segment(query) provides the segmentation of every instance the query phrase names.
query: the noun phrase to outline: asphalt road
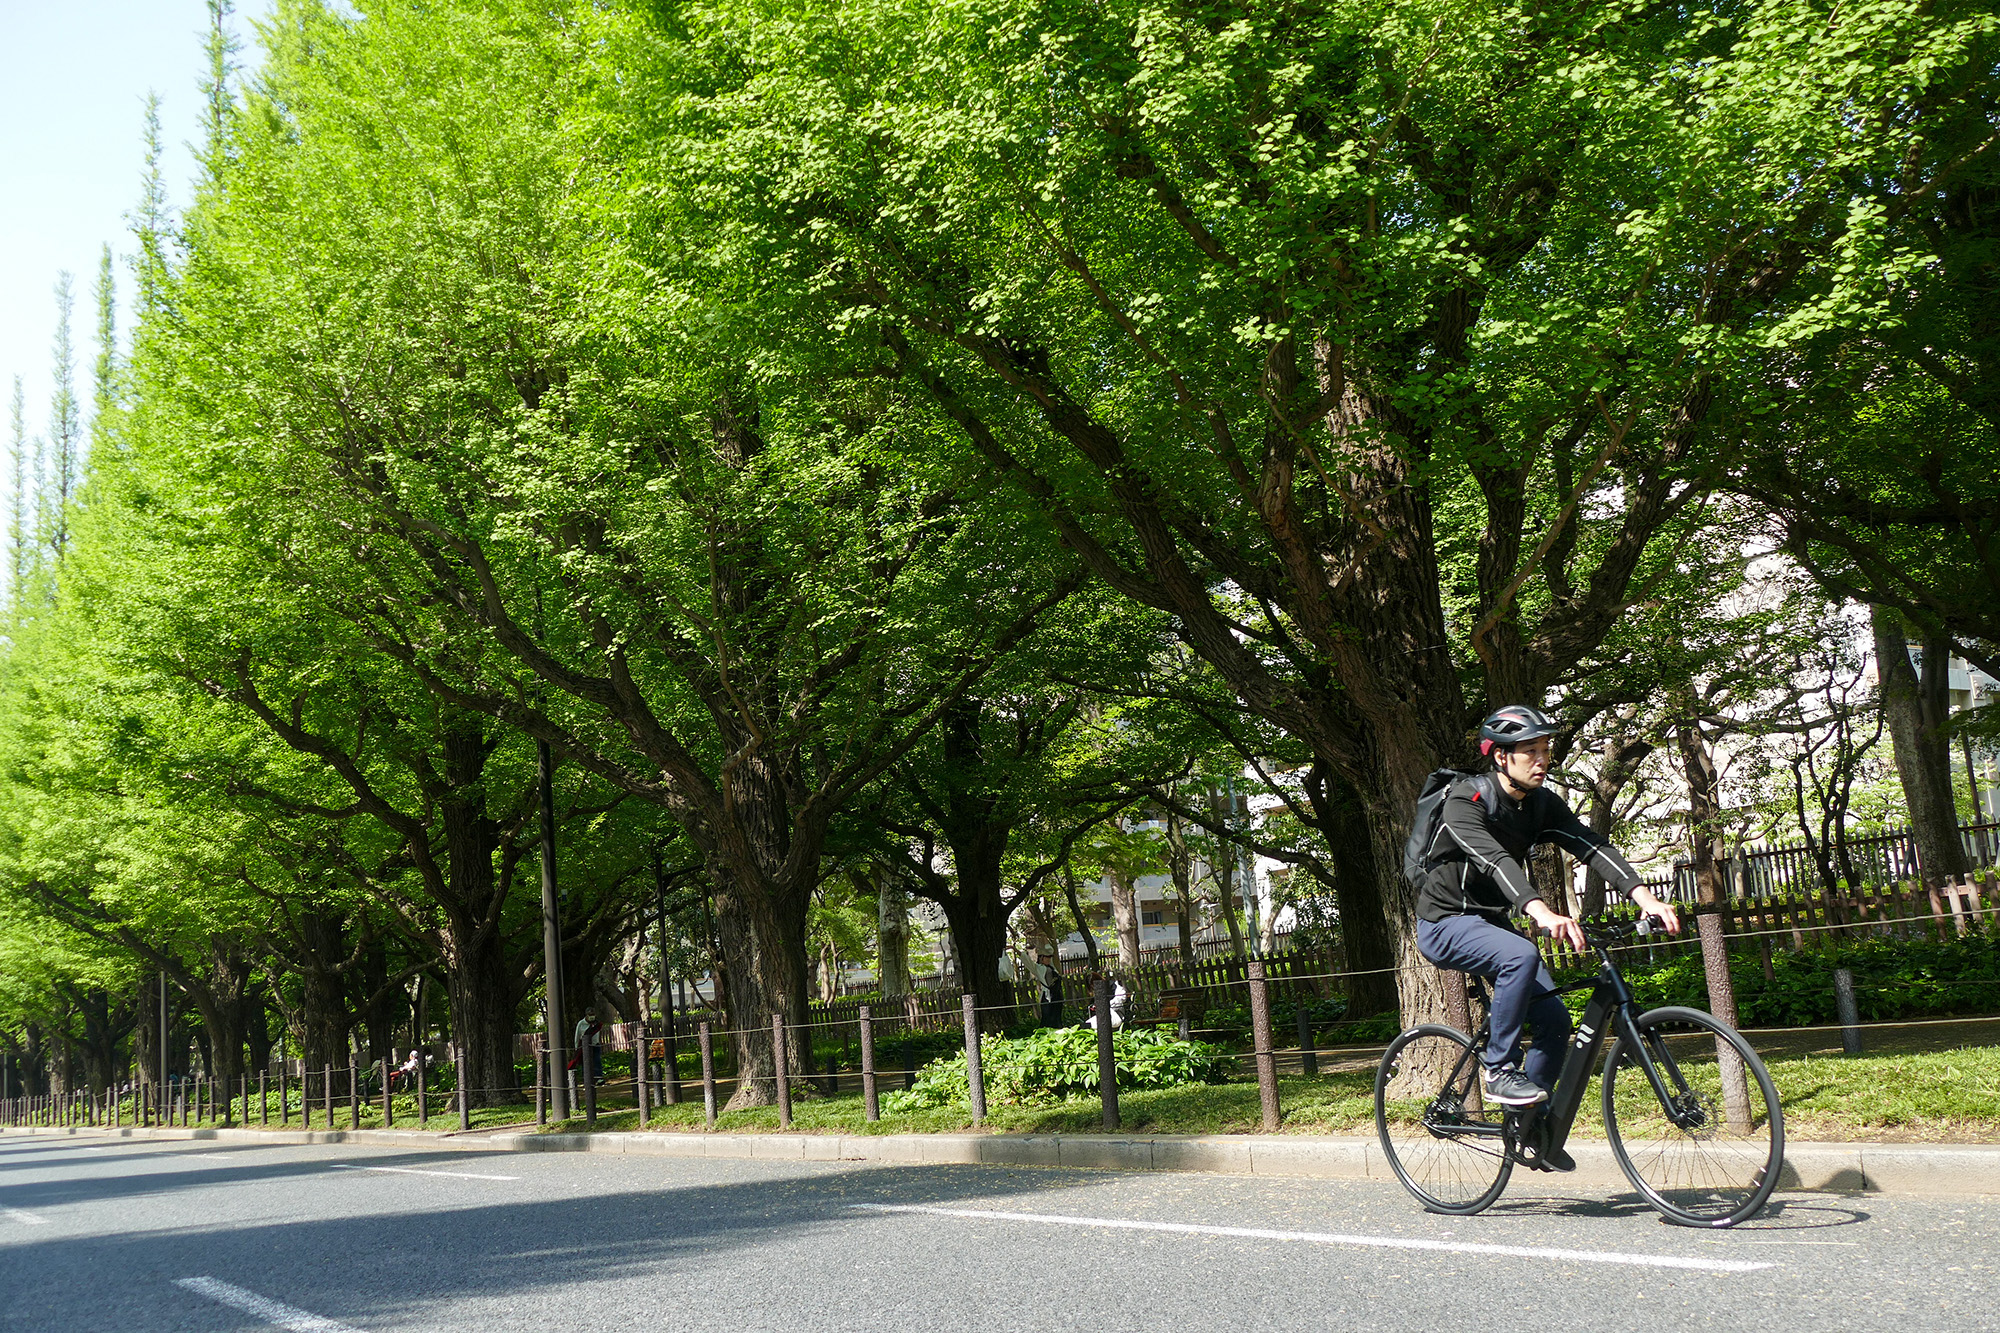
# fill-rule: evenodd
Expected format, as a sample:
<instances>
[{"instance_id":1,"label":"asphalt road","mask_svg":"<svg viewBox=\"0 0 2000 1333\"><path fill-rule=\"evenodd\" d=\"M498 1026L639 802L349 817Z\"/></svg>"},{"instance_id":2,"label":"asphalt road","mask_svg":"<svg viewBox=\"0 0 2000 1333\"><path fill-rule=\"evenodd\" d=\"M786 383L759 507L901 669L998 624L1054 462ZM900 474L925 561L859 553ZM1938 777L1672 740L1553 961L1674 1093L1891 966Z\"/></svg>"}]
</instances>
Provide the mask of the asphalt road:
<instances>
[{"instance_id":1,"label":"asphalt road","mask_svg":"<svg viewBox=\"0 0 2000 1333\"><path fill-rule=\"evenodd\" d=\"M1500 1205L1474 1220L1427 1217L1392 1184L973 1167L897 1167L635 1157L11 1137L0 1139L0 1328L41 1330L460 1329L977 1330L1360 1329L2000 1329L2000 1205L1975 1199L1780 1195L1767 1217L1725 1234L1666 1227L1636 1200L1516 1178Z\"/></svg>"}]
</instances>

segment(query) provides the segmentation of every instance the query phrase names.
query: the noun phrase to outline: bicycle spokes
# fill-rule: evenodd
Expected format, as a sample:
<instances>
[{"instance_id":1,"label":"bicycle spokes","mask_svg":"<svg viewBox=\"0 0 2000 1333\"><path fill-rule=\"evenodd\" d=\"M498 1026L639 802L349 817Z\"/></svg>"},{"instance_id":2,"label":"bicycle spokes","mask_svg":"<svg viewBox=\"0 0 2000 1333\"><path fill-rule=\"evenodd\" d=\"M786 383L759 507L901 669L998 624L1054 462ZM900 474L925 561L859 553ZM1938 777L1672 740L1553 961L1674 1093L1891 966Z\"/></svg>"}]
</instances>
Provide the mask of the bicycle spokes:
<instances>
[{"instance_id":1,"label":"bicycle spokes","mask_svg":"<svg viewBox=\"0 0 2000 1333\"><path fill-rule=\"evenodd\" d=\"M1613 1151L1628 1178L1670 1221L1703 1226L1730 1226L1759 1210L1776 1184L1782 1160L1782 1112L1767 1072L1741 1036L1708 1014L1671 1007L1643 1015L1617 1044L1605 1066L1603 1097L1606 1129Z\"/></svg>"},{"instance_id":2,"label":"bicycle spokes","mask_svg":"<svg viewBox=\"0 0 2000 1333\"><path fill-rule=\"evenodd\" d=\"M1477 1212L1498 1196L1511 1169L1501 1139L1503 1128L1499 1115L1485 1109L1477 1086L1477 1061L1469 1038L1446 1027L1425 1025L1401 1035L1386 1054L1377 1074L1376 1103L1378 1132L1385 1155L1404 1185L1431 1211L1459 1214Z\"/></svg>"}]
</instances>

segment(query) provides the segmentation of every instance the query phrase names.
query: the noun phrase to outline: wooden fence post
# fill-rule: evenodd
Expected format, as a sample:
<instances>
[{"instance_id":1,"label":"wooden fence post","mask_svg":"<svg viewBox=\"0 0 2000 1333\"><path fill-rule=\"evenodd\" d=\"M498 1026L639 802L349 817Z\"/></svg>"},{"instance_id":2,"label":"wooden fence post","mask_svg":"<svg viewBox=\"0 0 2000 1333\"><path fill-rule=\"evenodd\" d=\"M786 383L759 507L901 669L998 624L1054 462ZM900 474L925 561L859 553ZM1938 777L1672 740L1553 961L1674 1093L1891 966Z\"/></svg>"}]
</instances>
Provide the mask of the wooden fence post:
<instances>
[{"instance_id":1,"label":"wooden fence post","mask_svg":"<svg viewBox=\"0 0 2000 1333\"><path fill-rule=\"evenodd\" d=\"M1694 908L1711 1013L1732 1027L1739 1026L1722 921L1719 913L1720 903L1696 903ZM1747 1072L1739 1054L1725 1043L1717 1042L1718 1069L1725 1117L1731 1129L1739 1133L1747 1133L1751 1127Z\"/></svg>"},{"instance_id":2,"label":"wooden fence post","mask_svg":"<svg viewBox=\"0 0 2000 1333\"><path fill-rule=\"evenodd\" d=\"M780 1127L787 1130L792 1124L792 1111L788 1078L788 1055L783 1014L773 1013L771 1022L773 1067Z\"/></svg>"},{"instance_id":3,"label":"wooden fence post","mask_svg":"<svg viewBox=\"0 0 2000 1333\"><path fill-rule=\"evenodd\" d=\"M717 1114L717 1090L714 1069L711 1026L706 1020L698 1025L698 1036L704 1095L705 1124L712 1129L715 1123Z\"/></svg>"},{"instance_id":4,"label":"wooden fence post","mask_svg":"<svg viewBox=\"0 0 2000 1333\"><path fill-rule=\"evenodd\" d=\"M389 1057L384 1056L380 1062L382 1083L381 1092L383 1128L393 1128L394 1124L391 1084L391 1074L392 1066Z\"/></svg>"},{"instance_id":5,"label":"wooden fence post","mask_svg":"<svg viewBox=\"0 0 2000 1333\"><path fill-rule=\"evenodd\" d=\"M1093 985L1103 1123L1106 1130L1116 1130L1121 1127L1116 1078L1116 1062L1110 1011L1111 997L1110 982L1100 976Z\"/></svg>"},{"instance_id":6,"label":"wooden fence post","mask_svg":"<svg viewBox=\"0 0 2000 1333\"><path fill-rule=\"evenodd\" d=\"M1246 976L1249 990L1254 1052L1259 1089L1263 1129L1273 1133L1279 1126L1280 1108L1276 1081L1275 1054L1272 1048L1268 995L1262 957L1254 957L1247 961Z\"/></svg>"},{"instance_id":7,"label":"wooden fence post","mask_svg":"<svg viewBox=\"0 0 2000 1333\"><path fill-rule=\"evenodd\" d=\"M871 1010L869 1006L863 1005L858 1008L859 1043L860 1047L865 1120L870 1123L879 1122L879 1102L875 1068Z\"/></svg>"},{"instance_id":8,"label":"wooden fence post","mask_svg":"<svg viewBox=\"0 0 2000 1333\"><path fill-rule=\"evenodd\" d=\"M1301 1070L1304 1075L1315 1077L1318 1073L1318 1064L1314 1042L1315 1036L1307 1005L1302 999L1295 1001L1295 1013L1301 1057Z\"/></svg>"},{"instance_id":9,"label":"wooden fence post","mask_svg":"<svg viewBox=\"0 0 2000 1333\"><path fill-rule=\"evenodd\" d=\"M466 1056L461 1043L455 1054L455 1067L457 1087L457 1103L460 1132L470 1130L469 1090L467 1086L467 1077L468 1073Z\"/></svg>"},{"instance_id":10,"label":"wooden fence post","mask_svg":"<svg viewBox=\"0 0 2000 1333\"><path fill-rule=\"evenodd\" d=\"M639 1127L644 1128L650 1118L648 1096L648 1069L650 1050L650 1038L642 1022L633 1060L635 1100Z\"/></svg>"},{"instance_id":11,"label":"wooden fence post","mask_svg":"<svg viewBox=\"0 0 2000 1333\"><path fill-rule=\"evenodd\" d=\"M1852 971L1846 968L1839 968L1834 971L1834 983L1837 1013L1842 1027L1843 1054L1851 1058L1863 1053Z\"/></svg>"},{"instance_id":12,"label":"wooden fence post","mask_svg":"<svg viewBox=\"0 0 2000 1333\"><path fill-rule=\"evenodd\" d=\"M671 1008L666 1022L664 1035L661 1092L662 1105L677 1105L682 1098L678 1073L678 1055L676 1029L677 1019Z\"/></svg>"},{"instance_id":13,"label":"wooden fence post","mask_svg":"<svg viewBox=\"0 0 2000 1333\"><path fill-rule=\"evenodd\" d=\"M976 995L967 992L962 998L965 1048L967 1057L968 1092L973 1124L977 1127L983 1120L986 1112Z\"/></svg>"}]
</instances>

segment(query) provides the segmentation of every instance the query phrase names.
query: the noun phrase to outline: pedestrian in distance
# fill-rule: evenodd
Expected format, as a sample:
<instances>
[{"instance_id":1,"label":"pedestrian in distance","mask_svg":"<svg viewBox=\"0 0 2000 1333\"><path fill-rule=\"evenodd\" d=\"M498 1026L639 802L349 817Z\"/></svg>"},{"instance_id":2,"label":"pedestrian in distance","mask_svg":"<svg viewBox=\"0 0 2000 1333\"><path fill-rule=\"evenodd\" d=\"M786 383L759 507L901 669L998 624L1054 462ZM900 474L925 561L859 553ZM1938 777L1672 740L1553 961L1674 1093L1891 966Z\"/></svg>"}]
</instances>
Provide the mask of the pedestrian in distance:
<instances>
[{"instance_id":1,"label":"pedestrian in distance","mask_svg":"<svg viewBox=\"0 0 2000 1333\"><path fill-rule=\"evenodd\" d=\"M1033 975L1036 984L1040 1009L1040 1020L1043 1027L1053 1028L1061 1025L1063 1003L1062 998L1062 979L1060 971L1054 966L1052 957L1045 953L1036 958L1032 965Z\"/></svg>"},{"instance_id":2,"label":"pedestrian in distance","mask_svg":"<svg viewBox=\"0 0 2000 1333\"><path fill-rule=\"evenodd\" d=\"M589 1075L597 1086L604 1082L601 1048L599 1042L603 1026L595 1007L589 1007L576 1024L574 1032L573 1052L567 1064L567 1069L576 1070L585 1053L589 1055Z\"/></svg>"},{"instance_id":3,"label":"pedestrian in distance","mask_svg":"<svg viewBox=\"0 0 2000 1333\"><path fill-rule=\"evenodd\" d=\"M1111 1029L1116 1032L1124 1026L1129 1006L1129 992L1117 974L1100 969L1092 971L1089 984L1093 1001L1089 1012L1081 1026L1086 1029L1095 1030L1098 1020L1095 998L1098 981L1105 980L1109 982L1110 993L1108 1005Z\"/></svg>"}]
</instances>

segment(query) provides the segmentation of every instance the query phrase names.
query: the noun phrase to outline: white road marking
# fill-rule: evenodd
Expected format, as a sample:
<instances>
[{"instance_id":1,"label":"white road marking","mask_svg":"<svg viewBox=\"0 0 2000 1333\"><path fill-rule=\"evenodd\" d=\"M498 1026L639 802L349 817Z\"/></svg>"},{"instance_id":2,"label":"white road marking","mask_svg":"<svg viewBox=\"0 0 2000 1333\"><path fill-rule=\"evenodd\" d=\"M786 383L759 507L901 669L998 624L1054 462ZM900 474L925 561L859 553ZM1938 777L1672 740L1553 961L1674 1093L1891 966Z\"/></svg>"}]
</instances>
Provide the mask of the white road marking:
<instances>
[{"instance_id":1,"label":"white road marking","mask_svg":"<svg viewBox=\"0 0 2000 1333\"><path fill-rule=\"evenodd\" d=\"M297 1333L359 1333L350 1326L282 1303L207 1276L195 1276L175 1280L175 1285L263 1320L267 1324Z\"/></svg>"},{"instance_id":2,"label":"white road marking","mask_svg":"<svg viewBox=\"0 0 2000 1333\"><path fill-rule=\"evenodd\" d=\"M520 1179L516 1176L378 1166L352 1164L334 1164L332 1169L366 1170L370 1171L431 1176L501 1181L512 1181Z\"/></svg>"},{"instance_id":3,"label":"white road marking","mask_svg":"<svg viewBox=\"0 0 2000 1333\"><path fill-rule=\"evenodd\" d=\"M1773 1267L1771 1263L1734 1260L1715 1260L1664 1255L1489 1244L1397 1237L1385 1237L1063 1215L960 1209L911 1205L853 1204L852 1209L886 1213L906 1213L985 1220L1252 1239L1295 1241L1336 1246L1398 1249L1724 1272L1747 1272Z\"/></svg>"},{"instance_id":4,"label":"white road marking","mask_svg":"<svg viewBox=\"0 0 2000 1333\"><path fill-rule=\"evenodd\" d=\"M46 1219L24 1210L13 1208L0 1209L0 1214L17 1223L27 1225L41 1225L46 1224Z\"/></svg>"}]
</instances>

